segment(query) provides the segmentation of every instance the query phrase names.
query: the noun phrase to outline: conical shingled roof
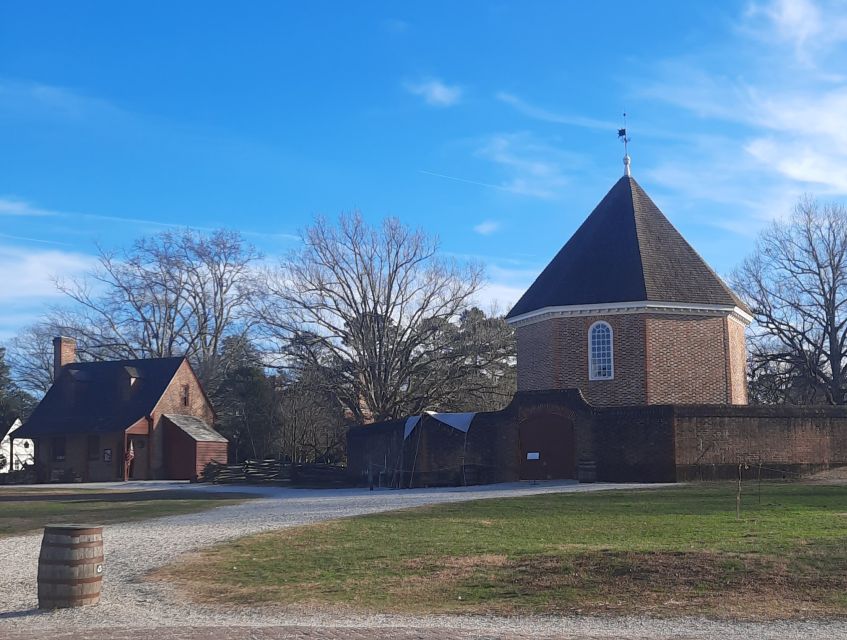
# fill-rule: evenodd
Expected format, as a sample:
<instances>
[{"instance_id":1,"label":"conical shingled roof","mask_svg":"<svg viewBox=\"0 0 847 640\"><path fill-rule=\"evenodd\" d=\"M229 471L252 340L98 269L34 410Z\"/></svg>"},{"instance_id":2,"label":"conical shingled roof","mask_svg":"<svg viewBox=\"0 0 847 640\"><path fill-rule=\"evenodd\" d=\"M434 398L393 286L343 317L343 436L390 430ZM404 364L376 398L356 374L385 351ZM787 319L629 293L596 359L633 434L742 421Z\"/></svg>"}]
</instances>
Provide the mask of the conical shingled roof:
<instances>
[{"instance_id":1,"label":"conical shingled roof","mask_svg":"<svg viewBox=\"0 0 847 640\"><path fill-rule=\"evenodd\" d=\"M611 189L565 245L542 272L509 313L506 318L513 318L548 307L631 302L652 302L736 306L749 312L747 307L716 274L678 232L636 181L625 175Z\"/></svg>"}]
</instances>

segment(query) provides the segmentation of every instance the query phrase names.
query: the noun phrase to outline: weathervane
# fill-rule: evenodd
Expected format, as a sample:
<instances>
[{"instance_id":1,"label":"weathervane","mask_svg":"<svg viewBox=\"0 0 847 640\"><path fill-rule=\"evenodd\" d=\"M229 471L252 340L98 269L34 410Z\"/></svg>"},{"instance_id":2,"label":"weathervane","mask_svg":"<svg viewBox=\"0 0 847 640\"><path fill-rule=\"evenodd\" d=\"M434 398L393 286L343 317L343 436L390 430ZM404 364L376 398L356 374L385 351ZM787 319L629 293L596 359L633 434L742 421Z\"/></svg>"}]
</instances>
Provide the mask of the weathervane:
<instances>
[{"instance_id":1,"label":"weathervane","mask_svg":"<svg viewBox=\"0 0 847 640\"><path fill-rule=\"evenodd\" d=\"M630 167L631 159L628 153L628 143L631 139L627 136L626 121L626 112L623 113L624 123L624 127L619 129L618 130L618 138L624 143L625 151L625 155L623 160L625 168L625 176L631 176L631 172Z\"/></svg>"}]
</instances>

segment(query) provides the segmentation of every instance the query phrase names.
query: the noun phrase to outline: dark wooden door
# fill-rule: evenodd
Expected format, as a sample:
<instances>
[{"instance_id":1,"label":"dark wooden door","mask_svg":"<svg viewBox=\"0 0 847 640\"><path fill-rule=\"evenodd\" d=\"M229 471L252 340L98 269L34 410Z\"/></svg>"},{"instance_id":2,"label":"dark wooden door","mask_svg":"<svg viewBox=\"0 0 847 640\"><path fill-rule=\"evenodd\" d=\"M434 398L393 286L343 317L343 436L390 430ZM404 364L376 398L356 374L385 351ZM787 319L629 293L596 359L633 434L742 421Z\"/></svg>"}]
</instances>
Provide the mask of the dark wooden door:
<instances>
[{"instance_id":1,"label":"dark wooden door","mask_svg":"<svg viewBox=\"0 0 847 640\"><path fill-rule=\"evenodd\" d=\"M576 461L574 427L572 420L553 414L543 414L528 418L520 423L519 430L521 463L520 468L521 479L530 480L569 479L576 478Z\"/></svg>"}]
</instances>

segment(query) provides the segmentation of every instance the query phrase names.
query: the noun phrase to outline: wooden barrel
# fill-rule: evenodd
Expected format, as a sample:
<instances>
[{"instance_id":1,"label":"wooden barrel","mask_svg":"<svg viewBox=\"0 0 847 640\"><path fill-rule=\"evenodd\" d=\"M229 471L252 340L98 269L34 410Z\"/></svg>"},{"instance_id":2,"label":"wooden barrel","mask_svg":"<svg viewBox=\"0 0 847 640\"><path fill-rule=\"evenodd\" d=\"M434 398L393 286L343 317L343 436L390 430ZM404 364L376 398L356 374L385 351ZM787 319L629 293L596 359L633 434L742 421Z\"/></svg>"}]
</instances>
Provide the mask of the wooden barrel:
<instances>
[{"instance_id":1,"label":"wooden barrel","mask_svg":"<svg viewBox=\"0 0 847 640\"><path fill-rule=\"evenodd\" d=\"M49 609L97 604L100 599L104 559L103 552L102 527L97 526L68 524L45 526L38 566L38 592L39 608Z\"/></svg>"}]
</instances>

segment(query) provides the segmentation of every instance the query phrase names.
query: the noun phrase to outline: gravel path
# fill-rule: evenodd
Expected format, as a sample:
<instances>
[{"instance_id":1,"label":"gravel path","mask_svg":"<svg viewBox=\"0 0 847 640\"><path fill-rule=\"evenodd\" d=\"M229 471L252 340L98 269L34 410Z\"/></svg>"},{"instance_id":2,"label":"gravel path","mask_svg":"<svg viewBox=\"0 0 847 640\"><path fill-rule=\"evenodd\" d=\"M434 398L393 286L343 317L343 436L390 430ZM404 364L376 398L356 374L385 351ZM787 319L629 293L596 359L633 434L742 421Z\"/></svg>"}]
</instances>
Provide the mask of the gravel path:
<instances>
[{"instance_id":1,"label":"gravel path","mask_svg":"<svg viewBox=\"0 0 847 640\"><path fill-rule=\"evenodd\" d=\"M425 616L349 615L324 611L276 612L265 610L224 609L181 602L162 584L142 581L143 573L172 561L177 555L244 535L336 518L430 504L554 492L573 492L635 487L639 485L544 483L444 489L428 489L403 491L256 489L263 497L238 505L221 507L203 513L168 517L134 523L110 525L104 529L106 569L100 606L47 612L37 611L36 572L41 534L0 539L0 640L26 640L45 637L76 639L123 638L123 630L149 631L157 629L156 638L324 638L393 637L426 639L459 637L514 638L719 638L723 640L847 638L847 621L817 622L782 622L762 624L723 623L697 619L656 620L641 618L552 618L548 617L502 618L463 616ZM252 632L226 635L224 629L249 628ZM175 488L167 484L145 484L144 488ZM209 490L195 485L192 490Z\"/></svg>"}]
</instances>

